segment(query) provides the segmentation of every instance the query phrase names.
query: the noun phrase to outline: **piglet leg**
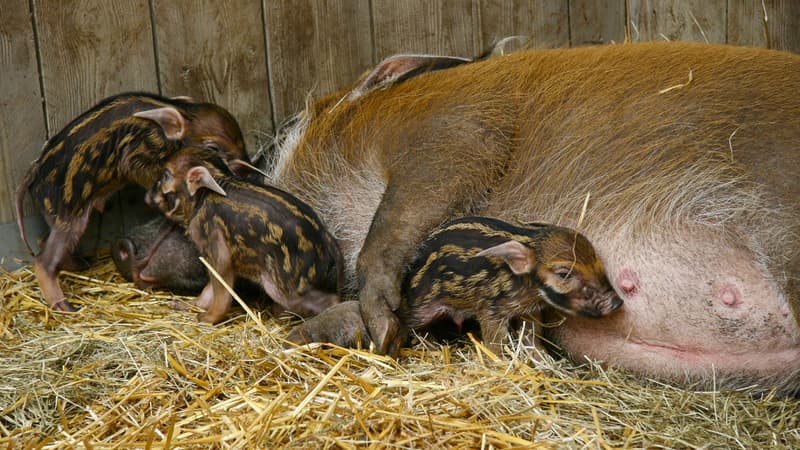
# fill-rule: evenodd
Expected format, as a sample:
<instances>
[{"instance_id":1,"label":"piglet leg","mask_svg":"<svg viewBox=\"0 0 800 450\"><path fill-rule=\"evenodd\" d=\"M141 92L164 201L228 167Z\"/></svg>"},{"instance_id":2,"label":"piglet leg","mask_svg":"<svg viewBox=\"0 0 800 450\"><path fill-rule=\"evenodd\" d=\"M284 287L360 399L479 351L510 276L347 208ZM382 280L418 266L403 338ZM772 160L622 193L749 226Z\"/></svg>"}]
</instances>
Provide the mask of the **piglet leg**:
<instances>
[{"instance_id":1,"label":"piglet leg","mask_svg":"<svg viewBox=\"0 0 800 450\"><path fill-rule=\"evenodd\" d=\"M198 321L214 324L218 323L223 320L231 304L232 297L222 283L211 273L209 273L209 283L201 294L197 301L197 305L202 305L208 295L209 285L213 293L211 301L206 311L198 315ZM232 264L230 251L223 237L221 232L217 230L211 234L207 253L211 264L228 286L233 286L235 275Z\"/></svg>"},{"instance_id":2,"label":"piglet leg","mask_svg":"<svg viewBox=\"0 0 800 450\"><path fill-rule=\"evenodd\" d=\"M519 333L523 333L523 335L519 337L522 345L526 347L532 347L538 351L531 356L536 360L541 360L539 354L543 355L547 353L540 335L542 326L541 311L537 311L528 315L528 316L521 318Z\"/></svg>"},{"instance_id":3,"label":"piglet leg","mask_svg":"<svg viewBox=\"0 0 800 450\"><path fill-rule=\"evenodd\" d=\"M214 279L213 275L209 273L209 275L211 278L197 298L194 304L198 307L206 310L210 308L213 302L214 296L214 285L212 282Z\"/></svg>"},{"instance_id":4,"label":"piglet leg","mask_svg":"<svg viewBox=\"0 0 800 450\"><path fill-rule=\"evenodd\" d=\"M60 270L64 270L68 271L77 272L88 270L90 266L89 262L85 259L76 254L73 254L69 252L65 252L61 259L59 266ZM37 244L40 249L44 248L47 237L49 232L38 239Z\"/></svg>"},{"instance_id":5,"label":"piglet leg","mask_svg":"<svg viewBox=\"0 0 800 450\"><path fill-rule=\"evenodd\" d=\"M504 319L499 319L488 313L481 313L477 318L479 323L484 344L487 348L493 352L496 356L501 357L503 356L502 345L506 335L508 327L508 321Z\"/></svg>"},{"instance_id":6,"label":"piglet leg","mask_svg":"<svg viewBox=\"0 0 800 450\"><path fill-rule=\"evenodd\" d=\"M48 237L44 244L43 250L35 259L33 265L37 280L41 288L43 295L52 309L56 311L73 312L78 311L66 298L58 282L58 276L60 263L62 259L67 252L65 242L58 232L54 230Z\"/></svg>"},{"instance_id":7,"label":"piglet leg","mask_svg":"<svg viewBox=\"0 0 800 450\"><path fill-rule=\"evenodd\" d=\"M35 259L33 265L35 273L43 294L51 308L56 311L71 312L78 311L75 307L67 301L58 281L58 275L62 262L75 245L85 231L92 208L88 208L69 228L65 230L51 224L51 230L42 247L42 251Z\"/></svg>"}]
</instances>

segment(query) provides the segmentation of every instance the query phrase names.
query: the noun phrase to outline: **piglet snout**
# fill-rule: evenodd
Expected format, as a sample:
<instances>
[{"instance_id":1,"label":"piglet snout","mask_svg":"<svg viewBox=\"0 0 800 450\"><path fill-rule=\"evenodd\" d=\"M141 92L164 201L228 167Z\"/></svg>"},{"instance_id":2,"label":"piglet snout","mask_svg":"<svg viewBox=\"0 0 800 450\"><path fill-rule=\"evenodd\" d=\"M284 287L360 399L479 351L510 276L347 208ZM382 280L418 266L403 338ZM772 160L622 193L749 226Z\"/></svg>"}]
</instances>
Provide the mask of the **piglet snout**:
<instances>
[{"instance_id":1,"label":"piglet snout","mask_svg":"<svg viewBox=\"0 0 800 450\"><path fill-rule=\"evenodd\" d=\"M623 305L623 300L613 291L608 292L590 294L582 301L583 305L577 309L580 314L587 317L599 318L609 314L618 309Z\"/></svg>"},{"instance_id":2,"label":"piglet snout","mask_svg":"<svg viewBox=\"0 0 800 450\"><path fill-rule=\"evenodd\" d=\"M603 304L608 306L602 309L602 315L606 315L620 308L623 304L623 300L618 296L614 292L610 295L611 299Z\"/></svg>"},{"instance_id":3,"label":"piglet snout","mask_svg":"<svg viewBox=\"0 0 800 450\"><path fill-rule=\"evenodd\" d=\"M135 256L135 248L133 243L130 239L124 238L120 238L115 241L112 247L111 255L115 265L124 278L128 280L132 280L133 263Z\"/></svg>"}]
</instances>

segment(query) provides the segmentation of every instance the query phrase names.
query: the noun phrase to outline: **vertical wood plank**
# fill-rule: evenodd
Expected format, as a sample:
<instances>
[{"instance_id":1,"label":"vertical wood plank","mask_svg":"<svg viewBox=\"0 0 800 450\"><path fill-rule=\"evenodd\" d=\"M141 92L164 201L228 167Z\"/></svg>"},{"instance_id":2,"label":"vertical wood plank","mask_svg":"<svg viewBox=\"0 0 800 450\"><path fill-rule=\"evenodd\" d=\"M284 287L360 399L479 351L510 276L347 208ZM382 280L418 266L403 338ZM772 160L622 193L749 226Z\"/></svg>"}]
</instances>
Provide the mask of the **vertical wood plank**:
<instances>
[{"instance_id":1,"label":"vertical wood plank","mask_svg":"<svg viewBox=\"0 0 800 450\"><path fill-rule=\"evenodd\" d=\"M785 50L800 53L800 2L793 0L767 0L763 2L748 0L728 0L728 28L727 33L728 43L735 45L749 46ZM767 28L765 30L764 23L765 12L767 17Z\"/></svg>"},{"instance_id":2,"label":"vertical wood plank","mask_svg":"<svg viewBox=\"0 0 800 450\"><path fill-rule=\"evenodd\" d=\"M237 119L244 133L249 152L254 153L258 142L273 129L267 78L266 52L260 0L226 0L222 1L206 0L154 0L154 18L156 33L159 75L163 94L169 96L187 95L199 101L208 101L220 104L231 112Z\"/></svg>"},{"instance_id":3,"label":"vertical wood plank","mask_svg":"<svg viewBox=\"0 0 800 450\"><path fill-rule=\"evenodd\" d=\"M157 92L156 74L149 6L146 0L118 0L111 2L102 2L90 0L72 0L68 5L58 0L37 0L35 10L38 27L44 84L44 94L47 106L47 119L51 136L56 133L73 118L81 113L103 98L123 91L142 90Z\"/></svg>"},{"instance_id":4,"label":"vertical wood plank","mask_svg":"<svg viewBox=\"0 0 800 450\"><path fill-rule=\"evenodd\" d=\"M46 138L46 132L38 74L33 26L27 0L6 0L0 18L0 66L2 70L0 85L0 178L0 223L14 221L14 194L17 184L27 170L31 161L37 157Z\"/></svg>"},{"instance_id":5,"label":"vertical wood plank","mask_svg":"<svg viewBox=\"0 0 800 450\"><path fill-rule=\"evenodd\" d=\"M377 60L381 60L395 53L423 53L471 57L480 54L484 46L480 32L480 9L477 1L441 0L405 0L401 1L389 0L373 0L374 37Z\"/></svg>"},{"instance_id":6,"label":"vertical wood plank","mask_svg":"<svg viewBox=\"0 0 800 450\"><path fill-rule=\"evenodd\" d=\"M565 47L569 46L569 19L568 14L569 4L567 0L481 0L480 5L482 47L486 48L504 38L511 36L521 36L528 39L528 44L534 47L545 48Z\"/></svg>"},{"instance_id":7,"label":"vertical wood plank","mask_svg":"<svg viewBox=\"0 0 800 450\"><path fill-rule=\"evenodd\" d=\"M674 41L690 41L726 43L726 2L721 0L630 0L630 16L633 23L632 36L633 41L665 40Z\"/></svg>"},{"instance_id":8,"label":"vertical wood plank","mask_svg":"<svg viewBox=\"0 0 800 450\"><path fill-rule=\"evenodd\" d=\"M356 78L373 63L371 41L369 3L364 1L308 0L265 0L264 6L270 73L270 81L276 124L281 122L303 108L308 93L313 91L313 95L324 95L344 86Z\"/></svg>"},{"instance_id":9,"label":"vertical wood plank","mask_svg":"<svg viewBox=\"0 0 800 450\"><path fill-rule=\"evenodd\" d=\"M571 47L580 46L606 44L614 42L619 43L624 41L626 7L625 0L570 0L569 6L570 14L570 25Z\"/></svg>"}]
</instances>

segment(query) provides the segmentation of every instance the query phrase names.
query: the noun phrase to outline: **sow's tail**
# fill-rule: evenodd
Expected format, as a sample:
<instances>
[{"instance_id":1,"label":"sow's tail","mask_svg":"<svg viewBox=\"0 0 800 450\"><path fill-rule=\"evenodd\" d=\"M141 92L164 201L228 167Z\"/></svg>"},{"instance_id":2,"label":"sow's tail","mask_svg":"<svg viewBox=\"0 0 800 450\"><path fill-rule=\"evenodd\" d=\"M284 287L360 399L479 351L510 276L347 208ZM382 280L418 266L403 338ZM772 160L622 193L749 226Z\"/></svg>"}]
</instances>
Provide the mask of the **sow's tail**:
<instances>
[{"instance_id":1,"label":"sow's tail","mask_svg":"<svg viewBox=\"0 0 800 450\"><path fill-rule=\"evenodd\" d=\"M20 236L30 254L35 255L29 244L26 238L23 219L23 203L25 196L29 189L31 184L38 174L38 169L39 165L38 160L33 163L23 179L21 181L16 191L16 202L15 207L18 227L20 232Z\"/></svg>"}]
</instances>

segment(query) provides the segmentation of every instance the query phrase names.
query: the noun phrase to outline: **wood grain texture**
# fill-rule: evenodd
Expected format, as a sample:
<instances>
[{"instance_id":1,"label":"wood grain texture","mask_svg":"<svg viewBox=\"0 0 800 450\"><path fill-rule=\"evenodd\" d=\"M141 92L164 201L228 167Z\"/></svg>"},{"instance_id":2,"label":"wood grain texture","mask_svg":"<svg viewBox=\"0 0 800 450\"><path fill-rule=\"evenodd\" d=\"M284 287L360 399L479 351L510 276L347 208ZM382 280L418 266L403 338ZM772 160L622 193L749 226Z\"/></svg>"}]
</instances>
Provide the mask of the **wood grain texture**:
<instances>
[{"instance_id":1,"label":"wood grain texture","mask_svg":"<svg viewBox=\"0 0 800 450\"><path fill-rule=\"evenodd\" d=\"M267 66L261 0L256 0L154 0L153 5L156 34L160 85L163 94L169 96L187 95L197 100L217 103L229 110L236 118L245 134L248 151L253 154L259 141L272 131L272 117L270 107L270 97L267 82Z\"/></svg>"},{"instance_id":2,"label":"wood grain texture","mask_svg":"<svg viewBox=\"0 0 800 450\"><path fill-rule=\"evenodd\" d=\"M15 217L14 212L14 194L17 184L24 175L30 164L40 153L42 144L46 138L46 132L38 74L34 33L27 0L5 0L0 15L0 65L2 72L0 78L0 112L0 223L13 221Z\"/></svg>"},{"instance_id":3,"label":"wood grain texture","mask_svg":"<svg viewBox=\"0 0 800 450\"><path fill-rule=\"evenodd\" d=\"M389 0L373 0L373 16L376 59L381 60L396 53L419 53L471 57L479 55L483 51L484 43L481 35L480 16L480 6L478 1L440 0L405 0L401 1Z\"/></svg>"},{"instance_id":4,"label":"wood grain texture","mask_svg":"<svg viewBox=\"0 0 800 450\"><path fill-rule=\"evenodd\" d=\"M625 0L569 0L571 47L615 43L620 43L624 41L625 29Z\"/></svg>"},{"instance_id":5,"label":"wood grain texture","mask_svg":"<svg viewBox=\"0 0 800 450\"><path fill-rule=\"evenodd\" d=\"M364 1L308 0L265 0L264 6L270 73L270 82L276 122L279 123L303 109L309 92L316 96L329 93L350 83L373 64L372 55L369 3Z\"/></svg>"},{"instance_id":6,"label":"wood grain texture","mask_svg":"<svg viewBox=\"0 0 800 450\"><path fill-rule=\"evenodd\" d=\"M664 40L673 41L689 41L726 43L726 2L719 0L708 1L704 0L630 0L630 15L632 22L632 41Z\"/></svg>"},{"instance_id":7,"label":"wood grain texture","mask_svg":"<svg viewBox=\"0 0 800 450\"><path fill-rule=\"evenodd\" d=\"M569 5L567 0L480 0L481 31L482 46L487 47L508 36L521 36L529 38L528 45L539 48L546 48L565 47L569 46L569 20L568 13Z\"/></svg>"},{"instance_id":8,"label":"wood grain texture","mask_svg":"<svg viewBox=\"0 0 800 450\"><path fill-rule=\"evenodd\" d=\"M749 0L728 0L728 25L727 36L729 44L784 50L800 53L800 3L796 0L764 0L764 2ZM764 26L765 14L767 18L767 27Z\"/></svg>"},{"instance_id":9,"label":"wood grain texture","mask_svg":"<svg viewBox=\"0 0 800 450\"><path fill-rule=\"evenodd\" d=\"M50 135L55 134L72 119L105 97L125 91L144 90L154 92L158 91L149 7L147 0L116 0L110 3L92 0L72 0L68 5L58 0L36 0L35 5L44 81L44 93L47 109L47 119Z\"/></svg>"}]
</instances>

